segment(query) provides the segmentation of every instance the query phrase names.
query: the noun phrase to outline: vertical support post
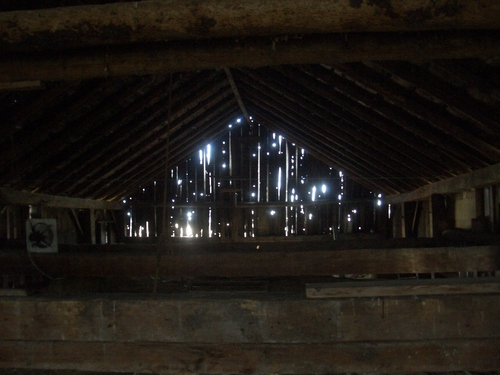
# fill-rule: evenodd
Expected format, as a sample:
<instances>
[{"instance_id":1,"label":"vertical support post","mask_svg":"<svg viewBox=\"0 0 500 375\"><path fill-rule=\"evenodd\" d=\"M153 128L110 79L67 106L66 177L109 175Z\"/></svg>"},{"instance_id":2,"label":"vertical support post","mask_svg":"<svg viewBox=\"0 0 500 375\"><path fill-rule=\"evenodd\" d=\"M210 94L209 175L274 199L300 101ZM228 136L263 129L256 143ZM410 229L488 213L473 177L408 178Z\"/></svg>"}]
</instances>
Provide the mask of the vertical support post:
<instances>
[{"instance_id":1,"label":"vertical support post","mask_svg":"<svg viewBox=\"0 0 500 375\"><path fill-rule=\"evenodd\" d=\"M96 244L96 216L95 209L90 209L89 212L90 210L89 216L90 214L90 243L92 244Z\"/></svg>"},{"instance_id":2,"label":"vertical support post","mask_svg":"<svg viewBox=\"0 0 500 375\"><path fill-rule=\"evenodd\" d=\"M400 210L401 230L401 236L402 238L406 238L406 227L405 208L405 204L403 201L400 206Z\"/></svg>"},{"instance_id":3,"label":"vertical support post","mask_svg":"<svg viewBox=\"0 0 500 375\"><path fill-rule=\"evenodd\" d=\"M6 235L8 236L6 236L8 240L11 239L11 212L12 206L10 205L9 204L6 208Z\"/></svg>"},{"instance_id":4,"label":"vertical support post","mask_svg":"<svg viewBox=\"0 0 500 375\"><path fill-rule=\"evenodd\" d=\"M428 224L427 233L428 237L433 238L434 236L434 222L433 213L434 209L433 202L433 195L430 195L428 199Z\"/></svg>"}]
</instances>

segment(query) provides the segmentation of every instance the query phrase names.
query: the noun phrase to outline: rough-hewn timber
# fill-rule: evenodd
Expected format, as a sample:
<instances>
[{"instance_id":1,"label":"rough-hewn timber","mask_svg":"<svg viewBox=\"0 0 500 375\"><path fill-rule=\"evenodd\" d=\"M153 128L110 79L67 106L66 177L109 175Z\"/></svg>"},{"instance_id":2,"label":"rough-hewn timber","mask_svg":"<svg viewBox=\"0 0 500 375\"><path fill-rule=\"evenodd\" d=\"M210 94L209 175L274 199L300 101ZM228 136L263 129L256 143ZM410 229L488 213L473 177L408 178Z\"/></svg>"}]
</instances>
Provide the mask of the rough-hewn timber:
<instances>
[{"instance_id":1,"label":"rough-hewn timber","mask_svg":"<svg viewBox=\"0 0 500 375\"><path fill-rule=\"evenodd\" d=\"M0 367L13 368L66 369L97 371L177 373L181 372L254 374L263 373L288 373L293 374L347 372L402 372L468 370L484 371L495 370L500 365L500 296L496 294L415 298L354 298L334 300L308 300L303 298L278 296L219 298L208 295L198 299L187 296L163 299L109 298L53 299L31 298L0 298L2 317L0 324Z\"/></svg>"},{"instance_id":2,"label":"rough-hewn timber","mask_svg":"<svg viewBox=\"0 0 500 375\"><path fill-rule=\"evenodd\" d=\"M465 371L496 371L500 365L500 339L473 339L471 340L437 340L417 342L353 343L329 344L270 344L266 345L252 344L222 344L216 345L196 344L122 343L54 342L0 341L0 351L2 355L0 367L32 369L68 369L88 371L178 374L243 374L247 375L266 374L294 374L369 373L413 373Z\"/></svg>"},{"instance_id":3,"label":"rough-hewn timber","mask_svg":"<svg viewBox=\"0 0 500 375\"><path fill-rule=\"evenodd\" d=\"M50 207L75 208L101 209L118 210L123 210L123 205L117 201L112 202L97 200L76 198L44 194L26 192L3 188L0 187L0 204L26 205L40 205Z\"/></svg>"},{"instance_id":4,"label":"rough-hewn timber","mask_svg":"<svg viewBox=\"0 0 500 375\"><path fill-rule=\"evenodd\" d=\"M455 278L453 279L425 279L391 280L363 282L322 283L310 284L306 284L306 294L308 298L349 298L356 297L369 298L376 297L409 296L444 295L453 294L475 294L500 293L500 278Z\"/></svg>"},{"instance_id":5,"label":"rough-hewn timber","mask_svg":"<svg viewBox=\"0 0 500 375\"><path fill-rule=\"evenodd\" d=\"M493 185L500 183L500 164L496 164L491 166L440 181L435 183L426 185L411 192L397 195L392 195L385 197L386 203L398 203L410 201L420 200L430 196L433 194L448 194Z\"/></svg>"},{"instance_id":6,"label":"rough-hewn timber","mask_svg":"<svg viewBox=\"0 0 500 375\"><path fill-rule=\"evenodd\" d=\"M485 271L500 270L500 247L496 246L380 249L337 250L328 249L328 245L313 243L294 244L290 243L275 244L262 242L253 244L233 244L204 246L172 244L163 249L159 269L159 277L268 277L291 276L329 276L337 274L380 274ZM153 246L134 252L120 252L120 246L114 245L109 248L110 252L102 252L84 245L80 252L64 252L57 254L32 254L35 263L51 276L96 277L151 277L156 274L157 260L157 249ZM13 252L0 252L0 270L21 269L27 274L39 272L32 268L27 255Z\"/></svg>"},{"instance_id":7,"label":"rough-hewn timber","mask_svg":"<svg viewBox=\"0 0 500 375\"><path fill-rule=\"evenodd\" d=\"M403 60L427 61L433 59L470 58L490 59L498 55L498 46L499 32L495 30L486 31L432 32L391 34L383 33L359 33L277 38L250 38L242 40L217 40L194 43L165 43L149 45L107 48L70 53L60 53L10 56L7 60L7 54L0 62L0 82L77 80L104 77L156 74L228 67L258 67L287 64L343 63L358 61Z\"/></svg>"},{"instance_id":8,"label":"rough-hewn timber","mask_svg":"<svg viewBox=\"0 0 500 375\"><path fill-rule=\"evenodd\" d=\"M207 0L202 2L193 0L175 1L152 0L139 2L124 2L109 4L58 8L28 11L9 12L0 14L0 48L5 51L10 49L31 50L59 49L93 45L122 44L140 42L232 37L239 38L253 36L293 35L310 33L355 32L394 32L431 30L496 29L500 21L500 11L496 0L466 0L444 1L416 0L366 1L340 0L333 2L329 0L312 0L305 2L301 0Z\"/></svg>"}]
</instances>

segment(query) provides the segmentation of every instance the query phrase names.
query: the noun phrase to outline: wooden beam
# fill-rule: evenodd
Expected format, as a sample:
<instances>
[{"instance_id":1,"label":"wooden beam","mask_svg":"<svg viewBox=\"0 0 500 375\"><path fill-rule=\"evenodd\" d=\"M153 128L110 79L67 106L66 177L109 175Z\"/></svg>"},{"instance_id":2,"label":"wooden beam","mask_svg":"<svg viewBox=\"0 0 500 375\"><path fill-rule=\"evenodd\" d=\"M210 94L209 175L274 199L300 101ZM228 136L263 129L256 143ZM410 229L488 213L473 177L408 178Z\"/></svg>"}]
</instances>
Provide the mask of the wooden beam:
<instances>
[{"instance_id":1,"label":"wooden beam","mask_svg":"<svg viewBox=\"0 0 500 375\"><path fill-rule=\"evenodd\" d=\"M13 190L0 187L0 203L4 204L23 205L41 205L49 207L76 208L122 210L123 208L122 203L118 201L103 201L87 199L66 197L62 196L26 192Z\"/></svg>"},{"instance_id":2,"label":"wooden beam","mask_svg":"<svg viewBox=\"0 0 500 375\"><path fill-rule=\"evenodd\" d=\"M58 298L0 298L2 321L0 328L0 368L57 369L121 372L232 374L320 374L346 372L389 372L494 371L500 366L500 294L414 298L354 298L335 300L308 300L291 296L273 299L265 295L258 297L215 298L209 295L200 298L184 295L156 299L127 297L62 299Z\"/></svg>"},{"instance_id":3,"label":"wooden beam","mask_svg":"<svg viewBox=\"0 0 500 375\"><path fill-rule=\"evenodd\" d=\"M474 58L488 59L499 55L497 42L500 37L500 32L496 30L485 31L431 32L394 34L360 33L293 37L273 40L269 38L251 38L243 40L217 40L194 43L165 43L122 48L106 48L70 53L40 53L35 56L18 55L9 57L5 55L0 61L0 82L13 82L31 80L53 81L68 80L78 80L102 77L155 74L161 74L183 71L193 71L226 67L257 67L287 64L341 63L357 61L404 60L414 60L418 61L435 59Z\"/></svg>"},{"instance_id":4,"label":"wooden beam","mask_svg":"<svg viewBox=\"0 0 500 375\"><path fill-rule=\"evenodd\" d=\"M434 194L448 194L488 186L500 184L500 163L491 166L450 178L431 184L423 186L411 192L395 195L389 195L384 198L385 203L393 204L424 199Z\"/></svg>"},{"instance_id":5,"label":"wooden beam","mask_svg":"<svg viewBox=\"0 0 500 375\"><path fill-rule=\"evenodd\" d=\"M447 373L451 371L478 372L496 371L500 366L500 339L486 339L464 340L458 339L421 342L324 344L267 345L259 344L220 344L216 345L200 344L117 343L111 342L92 343L66 342L0 341L0 351L3 355L0 368L74 370L88 372L147 373L178 374L224 374L253 375L270 373L298 375L306 374L359 373L371 373L375 370L381 373Z\"/></svg>"},{"instance_id":6,"label":"wooden beam","mask_svg":"<svg viewBox=\"0 0 500 375\"><path fill-rule=\"evenodd\" d=\"M330 276L338 274L383 274L482 271L493 271L500 270L500 246L480 246L451 248L443 247L429 248L357 249L341 250L316 242L295 243L289 242L276 243L254 242L255 243L197 245L169 244L169 254L163 254L160 264L159 275L164 278L177 277L269 277L292 276ZM60 253L55 256L51 254L33 254L32 258L44 271L56 277L66 276L81 277L149 277L155 274L156 266L156 246L141 246L131 247L115 245L111 247L100 246L100 251L89 252L88 245L79 251L77 247L60 247ZM12 252L1 252L0 257L0 270L17 269L24 268L26 273L38 272L30 267L30 261L27 256Z\"/></svg>"},{"instance_id":7,"label":"wooden beam","mask_svg":"<svg viewBox=\"0 0 500 375\"><path fill-rule=\"evenodd\" d=\"M428 340L500 338L500 295L454 295L413 298L402 297L380 298L317 299L313 300L294 295L274 299L265 293L261 294L226 295L221 297L208 293L199 297L186 294L170 295L166 298L152 299L147 296L64 298L56 297L30 297L22 298L0 297L2 320L0 340L24 341L95 342L187 343L234 344L257 343L261 344L338 343L394 341L398 342Z\"/></svg>"},{"instance_id":8,"label":"wooden beam","mask_svg":"<svg viewBox=\"0 0 500 375\"><path fill-rule=\"evenodd\" d=\"M40 81L21 81L19 82L8 82L0 83L0 91L15 91L32 90L45 88L42 82Z\"/></svg>"},{"instance_id":9,"label":"wooden beam","mask_svg":"<svg viewBox=\"0 0 500 375\"><path fill-rule=\"evenodd\" d=\"M346 282L330 283L308 284L306 287L306 294L308 298L351 298L355 297L362 298L403 296L444 295L459 294L496 293L500 293L500 279L492 278L457 278L453 279L423 279L378 281L368 282Z\"/></svg>"},{"instance_id":10,"label":"wooden beam","mask_svg":"<svg viewBox=\"0 0 500 375\"><path fill-rule=\"evenodd\" d=\"M153 0L139 2L122 2L110 4L67 7L0 13L0 48L3 52L10 50L49 50L87 46L214 38L240 38L254 36L290 35L319 33L374 32L395 32L437 30L496 29L500 22L500 11L496 0L456 0L452 2L422 0L400 1L366 1L340 0L333 2L329 0L286 0L235 0L175 1Z\"/></svg>"},{"instance_id":11,"label":"wooden beam","mask_svg":"<svg viewBox=\"0 0 500 375\"><path fill-rule=\"evenodd\" d=\"M251 120L247 110L237 87L230 69L226 67L224 69L228 80L230 84L236 99L245 118L248 124L250 125L252 121Z\"/></svg>"}]
</instances>

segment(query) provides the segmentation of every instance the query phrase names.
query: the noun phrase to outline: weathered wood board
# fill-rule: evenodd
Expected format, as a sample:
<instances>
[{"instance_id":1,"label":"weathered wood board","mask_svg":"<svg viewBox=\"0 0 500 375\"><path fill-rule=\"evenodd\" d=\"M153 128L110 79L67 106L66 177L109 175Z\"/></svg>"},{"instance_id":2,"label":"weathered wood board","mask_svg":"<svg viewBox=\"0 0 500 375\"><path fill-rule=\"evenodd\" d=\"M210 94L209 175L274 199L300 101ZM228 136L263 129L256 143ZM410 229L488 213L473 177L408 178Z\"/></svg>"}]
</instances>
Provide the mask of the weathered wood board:
<instances>
[{"instance_id":1,"label":"weathered wood board","mask_svg":"<svg viewBox=\"0 0 500 375\"><path fill-rule=\"evenodd\" d=\"M469 278L405 280L392 280L352 282L326 283L306 284L306 294L308 298L346 298L361 297L365 298L376 297L409 296L418 296L435 295L500 293L500 278Z\"/></svg>"}]
</instances>

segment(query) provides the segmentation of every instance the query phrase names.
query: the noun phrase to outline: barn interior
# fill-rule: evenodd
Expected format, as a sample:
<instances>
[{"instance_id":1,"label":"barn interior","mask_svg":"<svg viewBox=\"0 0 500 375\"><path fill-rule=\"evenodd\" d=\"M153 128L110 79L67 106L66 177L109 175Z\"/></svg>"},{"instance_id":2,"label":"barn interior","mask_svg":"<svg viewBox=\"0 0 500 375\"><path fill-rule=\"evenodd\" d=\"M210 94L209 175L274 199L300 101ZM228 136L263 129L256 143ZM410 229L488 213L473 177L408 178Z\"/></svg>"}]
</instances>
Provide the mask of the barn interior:
<instances>
[{"instance_id":1,"label":"barn interior","mask_svg":"<svg viewBox=\"0 0 500 375\"><path fill-rule=\"evenodd\" d=\"M267 0L157 0L131 1L89 0L0 1L0 334L0 375L60 375L121 373L186 374L497 374L500 369L500 7L498 0Z\"/></svg>"}]
</instances>

